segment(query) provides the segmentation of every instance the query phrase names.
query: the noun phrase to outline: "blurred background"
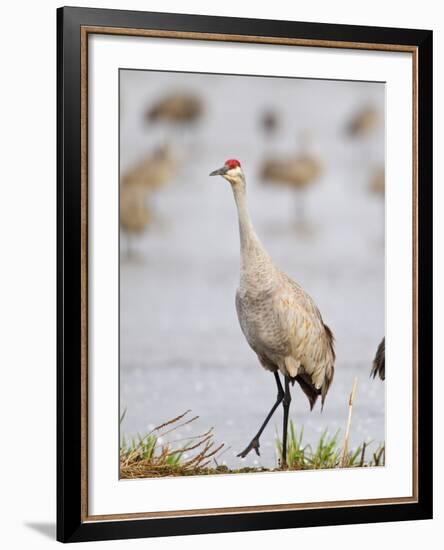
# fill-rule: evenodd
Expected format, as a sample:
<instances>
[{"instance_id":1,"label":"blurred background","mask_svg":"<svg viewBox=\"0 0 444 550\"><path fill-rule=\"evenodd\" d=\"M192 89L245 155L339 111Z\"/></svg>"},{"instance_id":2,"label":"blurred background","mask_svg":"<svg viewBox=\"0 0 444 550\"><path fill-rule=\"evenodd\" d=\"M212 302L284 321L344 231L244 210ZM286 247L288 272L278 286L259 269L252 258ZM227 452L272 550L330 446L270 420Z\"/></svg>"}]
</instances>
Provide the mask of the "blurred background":
<instances>
[{"instance_id":1,"label":"blurred background","mask_svg":"<svg viewBox=\"0 0 444 550\"><path fill-rule=\"evenodd\" d=\"M235 457L248 444L274 402L276 391L273 376L261 367L239 328L234 301L239 278L239 240L236 210L230 186L222 179L207 176L229 158L239 158L246 176L249 206L255 229L276 264L300 284L315 299L325 321L335 333L337 358L335 376L322 414L319 403L310 414L308 400L295 384L290 414L298 430L303 426L305 442L315 444L324 430L345 432L349 396L355 376L358 380L350 437L351 447L370 441L375 449L385 438L385 383L368 377L376 349L384 334L384 280L385 266L384 231L385 87L380 83L120 70L120 408L126 412L121 425L121 437L144 433L190 408L200 419L173 436L186 438L214 426L216 443L225 443L227 449L217 460L230 466L277 466L275 436L281 436L282 412L278 410L261 438L261 458L252 453L244 460Z\"/></svg>"}]
</instances>

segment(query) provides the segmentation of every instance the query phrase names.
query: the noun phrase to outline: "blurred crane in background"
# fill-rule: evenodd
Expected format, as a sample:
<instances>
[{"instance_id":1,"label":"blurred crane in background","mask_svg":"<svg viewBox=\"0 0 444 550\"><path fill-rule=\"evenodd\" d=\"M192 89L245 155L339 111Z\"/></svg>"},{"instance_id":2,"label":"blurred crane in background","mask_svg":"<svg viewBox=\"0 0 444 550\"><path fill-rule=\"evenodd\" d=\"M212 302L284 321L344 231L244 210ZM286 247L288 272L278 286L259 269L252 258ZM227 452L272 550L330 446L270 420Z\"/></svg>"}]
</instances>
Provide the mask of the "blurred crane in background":
<instances>
[{"instance_id":1,"label":"blurred crane in background","mask_svg":"<svg viewBox=\"0 0 444 550\"><path fill-rule=\"evenodd\" d=\"M132 244L133 236L137 236L144 233L152 219L152 216L146 201L146 191L143 187L132 185L121 186L120 195L120 225L123 232L126 236L126 240L127 244L126 251L128 257L132 257L134 252Z\"/></svg>"},{"instance_id":2,"label":"blurred crane in background","mask_svg":"<svg viewBox=\"0 0 444 550\"><path fill-rule=\"evenodd\" d=\"M279 117L275 110L270 109L266 109L262 114L260 118L260 124L265 136L268 138L273 137L277 130L279 126Z\"/></svg>"},{"instance_id":3,"label":"blurred crane in background","mask_svg":"<svg viewBox=\"0 0 444 550\"><path fill-rule=\"evenodd\" d=\"M165 186L174 176L176 172L178 163L171 146L164 145L159 147L149 154L133 168L124 174L121 182L122 186L136 186L144 188L147 191L157 190Z\"/></svg>"},{"instance_id":4,"label":"blurred crane in background","mask_svg":"<svg viewBox=\"0 0 444 550\"><path fill-rule=\"evenodd\" d=\"M135 166L122 176L120 184L120 223L122 230L127 235L127 250L128 256L132 255L133 250L131 245L133 236L141 236L155 219L153 212L153 204L154 193L165 186L175 176L177 165L176 158L172 151L171 147L165 145L156 149Z\"/></svg>"},{"instance_id":5,"label":"blurred crane in background","mask_svg":"<svg viewBox=\"0 0 444 550\"><path fill-rule=\"evenodd\" d=\"M189 93L177 93L167 96L156 103L147 111L146 118L151 122L155 122L159 121L168 122L174 124L188 124L197 121L202 115L204 111L204 105L202 100L198 97Z\"/></svg>"},{"instance_id":6,"label":"blurred crane in background","mask_svg":"<svg viewBox=\"0 0 444 550\"><path fill-rule=\"evenodd\" d=\"M280 158L272 157L267 159L263 162L260 174L261 178L266 182L277 185L285 186L293 189L296 195L296 214L298 223L302 223L306 221L305 191L310 187L318 180L322 173L323 169L323 165L319 156L312 151L311 137L307 131L301 134L301 145L297 154L288 157Z\"/></svg>"},{"instance_id":7,"label":"blurred crane in background","mask_svg":"<svg viewBox=\"0 0 444 550\"><path fill-rule=\"evenodd\" d=\"M375 170L371 176L369 183L369 191L380 196L384 197L385 193L385 171L384 167L380 167Z\"/></svg>"},{"instance_id":8,"label":"blurred crane in background","mask_svg":"<svg viewBox=\"0 0 444 550\"><path fill-rule=\"evenodd\" d=\"M168 141L181 136L182 144L186 141L187 137L186 133L187 129L193 130L195 135L196 124L201 120L205 112L205 105L203 100L198 96L189 92L177 92L168 95L152 105L146 112L145 119L151 123L163 123L166 127L166 131L169 132Z\"/></svg>"},{"instance_id":9,"label":"blurred crane in background","mask_svg":"<svg viewBox=\"0 0 444 550\"><path fill-rule=\"evenodd\" d=\"M350 158L350 164L355 165L364 174L372 169L375 160L373 157L376 141L384 142L384 137L380 132L383 128L383 124L384 118L383 113L371 104L362 104L348 119L345 125L345 132L350 142L350 151L352 155Z\"/></svg>"},{"instance_id":10,"label":"blurred crane in background","mask_svg":"<svg viewBox=\"0 0 444 550\"><path fill-rule=\"evenodd\" d=\"M365 106L356 112L347 123L346 128L346 133L353 138L358 138L366 136L374 132L381 122L380 113L372 106Z\"/></svg>"}]
</instances>

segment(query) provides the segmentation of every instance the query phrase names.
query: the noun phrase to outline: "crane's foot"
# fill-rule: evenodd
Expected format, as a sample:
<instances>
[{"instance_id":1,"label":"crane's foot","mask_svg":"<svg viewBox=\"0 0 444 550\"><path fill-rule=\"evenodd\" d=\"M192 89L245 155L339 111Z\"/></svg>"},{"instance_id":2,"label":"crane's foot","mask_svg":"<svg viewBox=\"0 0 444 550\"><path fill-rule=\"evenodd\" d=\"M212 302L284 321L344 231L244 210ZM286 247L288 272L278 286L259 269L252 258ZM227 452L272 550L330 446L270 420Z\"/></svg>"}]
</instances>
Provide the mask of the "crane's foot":
<instances>
[{"instance_id":1,"label":"crane's foot","mask_svg":"<svg viewBox=\"0 0 444 550\"><path fill-rule=\"evenodd\" d=\"M250 443L245 449L245 450L238 454L237 456L243 458L244 458L248 455L250 451L254 449L257 455L260 456L259 448L260 444L259 443L259 438L254 438Z\"/></svg>"}]
</instances>

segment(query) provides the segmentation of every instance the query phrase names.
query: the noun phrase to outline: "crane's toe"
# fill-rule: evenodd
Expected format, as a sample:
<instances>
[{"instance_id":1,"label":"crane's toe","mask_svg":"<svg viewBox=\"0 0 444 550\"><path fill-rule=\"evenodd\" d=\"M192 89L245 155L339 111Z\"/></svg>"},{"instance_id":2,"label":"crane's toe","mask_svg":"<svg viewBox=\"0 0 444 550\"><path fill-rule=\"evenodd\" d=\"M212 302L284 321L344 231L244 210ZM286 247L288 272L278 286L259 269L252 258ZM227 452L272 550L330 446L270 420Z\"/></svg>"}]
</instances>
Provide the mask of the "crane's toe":
<instances>
[{"instance_id":1,"label":"crane's toe","mask_svg":"<svg viewBox=\"0 0 444 550\"><path fill-rule=\"evenodd\" d=\"M259 447L259 440L255 438L250 443L246 448L246 449L237 455L239 457L244 458L248 455L250 451L254 449L257 455L260 456Z\"/></svg>"}]
</instances>

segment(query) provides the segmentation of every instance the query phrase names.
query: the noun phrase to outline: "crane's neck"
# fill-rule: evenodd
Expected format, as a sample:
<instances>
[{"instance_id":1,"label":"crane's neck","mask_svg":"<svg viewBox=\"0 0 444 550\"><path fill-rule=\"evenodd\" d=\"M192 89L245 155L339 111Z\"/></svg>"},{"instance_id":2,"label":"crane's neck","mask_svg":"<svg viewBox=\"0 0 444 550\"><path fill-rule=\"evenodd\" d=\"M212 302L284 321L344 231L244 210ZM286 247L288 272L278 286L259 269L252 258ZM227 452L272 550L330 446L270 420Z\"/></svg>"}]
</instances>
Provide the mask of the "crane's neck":
<instances>
[{"instance_id":1,"label":"crane's neck","mask_svg":"<svg viewBox=\"0 0 444 550\"><path fill-rule=\"evenodd\" d=\"M238 215L240 239L241 257L241 263L243 270L253 266L258 262L271 261L268 255L255 232L248 210L245 183L245 181L240 181L232 185L233 193L237 208Z\"/></svg>"}]
</instances>

